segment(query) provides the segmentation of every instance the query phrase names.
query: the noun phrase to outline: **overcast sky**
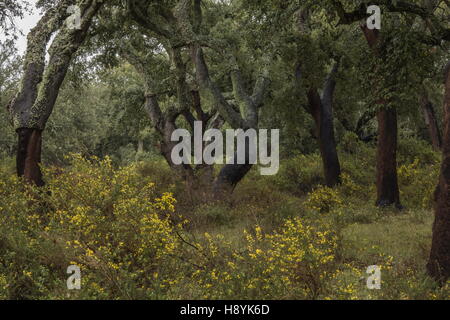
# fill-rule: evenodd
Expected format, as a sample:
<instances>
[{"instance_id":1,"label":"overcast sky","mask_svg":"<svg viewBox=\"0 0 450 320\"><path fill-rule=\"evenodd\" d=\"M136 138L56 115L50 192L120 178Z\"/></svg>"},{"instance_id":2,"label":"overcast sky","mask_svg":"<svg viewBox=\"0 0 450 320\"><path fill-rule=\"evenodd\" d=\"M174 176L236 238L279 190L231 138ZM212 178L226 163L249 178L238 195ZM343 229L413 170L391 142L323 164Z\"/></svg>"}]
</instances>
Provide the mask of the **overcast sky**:
<instances>
[{"instance_id":1,"label":"overcast sky","mask_svg":"<svg viewBox=\"0 0 450 320\"><path fill-rule=\"evenodd\" d=\"M26 37L32 28L36 25L42 15L39 12L34 6L37 0L28 0L33 6L33 13L25 15L23 19L17 19L16 22L18 29L22 31L23 35L19 35L18 41L16 42L16 46L20 54L22 54L25 52L27 43ZM0 39L3 38L0 34Z\"/></svg>"},{"instance_id":2,"label":"overcast sky","mask_svg":"<svg viewBox=\"0 0 450 320\"><path fill-rule=\"evenodd\" d=\"M24 17L24 19L17 21L17 25L24 35L19 37L19 39L16 44L16 45L18 49L21 54L26 50L27 41L26 40L26 36L32 28L36 25L39 20L41 16L41 15L38 10L34 8L33 13ZM33 0L29 2L35 3L37 1Z\"/></svg>"}]
</instances>

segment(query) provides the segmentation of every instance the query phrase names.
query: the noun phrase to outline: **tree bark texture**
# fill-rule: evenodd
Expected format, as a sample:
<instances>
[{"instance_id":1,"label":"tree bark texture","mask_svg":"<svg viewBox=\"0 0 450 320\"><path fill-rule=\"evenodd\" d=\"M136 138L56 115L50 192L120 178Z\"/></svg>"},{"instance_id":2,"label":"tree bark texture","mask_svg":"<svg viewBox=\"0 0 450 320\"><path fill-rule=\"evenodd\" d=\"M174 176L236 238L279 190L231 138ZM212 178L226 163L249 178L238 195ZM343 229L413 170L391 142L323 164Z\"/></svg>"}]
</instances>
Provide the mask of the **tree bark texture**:
<instances>
[{"instance_id":1,"label":"tree bark texture","mask_svg":"<svg viewBox=\"0 0 450 320\"><path fill-rule=\"evenodd\" d=\"M439 181L435 194L436 203L435 206L435 220L433 226L433 231L432 244L429 261L427 267L428 273L436 280L443 282L450 278L450 63L448 63L445 74L445 78L444 119L445 126L443 143L442 147L443 157Z\"/></svg>"},{"instance_id":2,"label":"tree bark texture","mask_svg":"<svg viewBox=\"0 0 450 320\"><path fill-rule=\"evenodd\" d=\"M377 195L376 206L383 207L393 205L400 209L402 208L400 201L397 172L397 160L396 156L397 148L398 131L397 118L397 112L395 108L389 106L389 102L383 97L378 97L378 104L380 104L377 111L378 131L377 156ZM380 40L380 36L379 31L375 29L371 30L365 25L361 27L369 46L376 55L381 55L377 46Z\"/></svg>"}]
</instances>

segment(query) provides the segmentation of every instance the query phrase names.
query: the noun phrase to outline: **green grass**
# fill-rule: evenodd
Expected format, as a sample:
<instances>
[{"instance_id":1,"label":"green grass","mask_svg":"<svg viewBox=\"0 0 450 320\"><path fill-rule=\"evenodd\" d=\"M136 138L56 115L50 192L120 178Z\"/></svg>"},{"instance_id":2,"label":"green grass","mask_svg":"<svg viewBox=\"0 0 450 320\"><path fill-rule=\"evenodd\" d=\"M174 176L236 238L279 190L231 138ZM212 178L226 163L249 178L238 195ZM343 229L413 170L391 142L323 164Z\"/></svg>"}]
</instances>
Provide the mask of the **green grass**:
<instances>
[{"instance_id":1,"label":"green grass","mask_svg":"<svg viewBox=\"0 0 450 320\"><path fill-rule=\"evenodd\" d=\"M374 163L374 151L356 155L341 153L346 176L342 185L331 191L321 187L316 156L300 157L283 161L279 176L261 178L256 168L240 183L231 197L224 202L210 202L188 194L167 166L160 162L147 162L135 168L125 168L123 179L117 186L109 181L116 171L104 164L94 165L77 159L75 165L92 174L80 180L71 180L70 166L60 175L48 177L57 188L44 197L54 205L36 209L39 202L19 201L23 191L19 183L11 179L13 168L11 160L2 163L0 174L0 183L6 186L0 193L0 212L5 213L1 227L0 251L6 262L0 262L0 297L6 299L16 298L63 299L68 297L65 288L65 267L73 260L83 264L86 288L78 292L71 292L69 298L86 299L327 299L450 299L449 285L440 287L426 275L426 265L430 248L434 215L430 201L438 168L437 160L417 161L418 155L402 155L405 162L400 174L400 186L406 209L401 211L392 208L380 209L375 207L374 170L364 170L365 163ZM138 214L135 209L142 188L150 182L156 183L153 192L158 197L169 190L177 200L173 216L176 221L187 220L179 234L166 233L177 243L170 255L163 254L157 259L139 255L135 243L140 243L133 230L116 223L113 207L120 204L132 203L120 218L123 225L134 226L147 209ZM78 207L95 215L96 231L85 235L82 227L53 224L49 230L46 223L62 218L58 210L73 214L66 206L70 203L76 212ZM382 290L368 290L366 268L372 265L381 266ZM88 254L63 244L76 239L93 250ZM301 234L287 227L300 221L305 227ZM321 243L317 237L327 231L336 238ZM300 263L282 259L294 251ZM81 186L86 190L82 195L72 196ZM333 260L321 260L328 249ZM148 241L158 247L159 239L149 237ZM130 190L122 195L109 189ZM102 267L92 261L92 256L100 260ZM122 249L110 241L122 242ZM107 240L95 232L108 234ZM255 241L261 228L262 239ZM99 188L99 192L90 192L91 187ZM275 255L284 249L288 250L281 256ZM139 237L152 236L144 232ZM99 193L107 195L103 200Z\"/></svg>"}]
</instances>

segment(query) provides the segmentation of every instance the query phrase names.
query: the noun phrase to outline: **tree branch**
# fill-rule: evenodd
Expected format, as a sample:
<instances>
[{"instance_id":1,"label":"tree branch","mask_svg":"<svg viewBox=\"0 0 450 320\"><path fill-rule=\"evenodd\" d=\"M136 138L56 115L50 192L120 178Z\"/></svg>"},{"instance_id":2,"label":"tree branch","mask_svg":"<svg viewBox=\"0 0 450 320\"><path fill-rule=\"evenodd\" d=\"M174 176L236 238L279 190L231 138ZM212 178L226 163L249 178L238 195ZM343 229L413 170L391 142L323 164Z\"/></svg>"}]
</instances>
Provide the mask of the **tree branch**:
<instances>
[{"instance_id":1,"label":"tree branch","mask_svg":"<svg viewBox=\"0 0 450 320\"><path fill-rule=\"evenodd\" d=\"M152 31L158 35L167 38L171 38L172 35L170 31L164 28L159 26L151 21L147 15L147 7L144 5L148 5L148 1L132 0L128 0L128 10L135 21L143 27Z\"/></svg>"},{"instance_id":2,"label":"tree branch","mask_svg":"<svg viewBox=\"0 0 450 320\"><path fill-rule=\"evenodd\" d=\"M436 8L430 8L422 7L413 3L402 1L380 0L374 0L369 3L372 5L385 6L389 12L405 13L417 15L434 26L436 31L432 33L432 37L424 37L423 42L428 44L439 45L441 40L450 41L450 29L442 27L442 26L437 20L433 13ZM340 19L339 24L350 24L368 17L367 10L368 4L364 3L361 3L358 8L348 12L345 9L341 1L337 0L330 0L335 8Z\"/></svg>"},{"instance_id":3,"label":"tree branch","mask_svg":"<svg viewBox=\"0 0 450 320\"><path fill-rule=\"evenodd\" d=\"M231 105L226 100L216 85L211 79L209 75L209 70L204 58L203 49L198 45L192 45L192 57L196 70L196 76L201 90L209 101L213 103L215 108L233 128L243 128L248 127L239 113L235 111Z\"/></svg>"},{"instance_id":4,"label":"tree branch","mask_svg":"<svg viewBox=\"0 0 450 320\"><path fill-rule=\"evenodd\" d=\"M52 36L62 25L64 21L69 15L67 8L76 2L73 0L60 1L57 6L47 11L28 35L27 48L25 56L23 69L24 73L21 80L21 87L19 91L9 104L8 109L12 116L13 125L16 129L37 126L34 124L30 123L30 111L37 98L39 85L41 83L45 69L45 65L46 47Z\"/></svg>"}]
</instances>

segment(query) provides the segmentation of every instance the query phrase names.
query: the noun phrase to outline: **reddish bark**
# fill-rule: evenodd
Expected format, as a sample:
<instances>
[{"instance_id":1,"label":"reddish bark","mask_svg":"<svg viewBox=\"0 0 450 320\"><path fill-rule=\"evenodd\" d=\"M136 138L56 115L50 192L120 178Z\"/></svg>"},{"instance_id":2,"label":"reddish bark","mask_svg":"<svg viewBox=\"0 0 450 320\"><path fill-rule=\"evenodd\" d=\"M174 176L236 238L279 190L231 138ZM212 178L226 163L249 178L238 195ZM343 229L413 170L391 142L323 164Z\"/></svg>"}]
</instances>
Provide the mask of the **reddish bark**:
<instances>
[{"instance_id":1,"label":"reddish bark","mask_svg":"<svg viewBox=\"0 0 450 320\"><path fill-rule=\"evenodd\" d=\"M389 107L388 102L384 97L379 97L378 102L380 105L377 113L378 127L377 162L377 196L376 205L381 207L394 205L398 208L402 208L400 201L398 184L396 155L398 130L397 123L397 112L395 108ZM380 40L380 36L379 31L375 29L371 30L365 25L361 27L368 44L373 51L375 55L381 55L377 47Z\"/></svg>"},{"instance_id":2,"label":"reddish bark","mask_svg":"<svg viewBox=\"0 0 450 320\"><path fill-rule=\"evenodd\" d=\"M427 266L428 274L438 281L444 282L450 278L450 62L447 66L445 75L444 122L445 126L444 133L444 138L442 147L443 157L439 182L435 192L435 219L433 227L433 235L432 244L429 261Z\"/></svg>"},{"instance_id":3,"label":"reddish bark","mask_svg":"<svg viewBox=\"0 0 450 320\"><path fill-rule=\"evenodd\" d=\"M42 130L22 128L17 130L18 136L18 151L16 161L18 177L24 177L27 182L40 186L44 185L40 168L41 157L42 137Z\"/></svg>"}]
</instances>

